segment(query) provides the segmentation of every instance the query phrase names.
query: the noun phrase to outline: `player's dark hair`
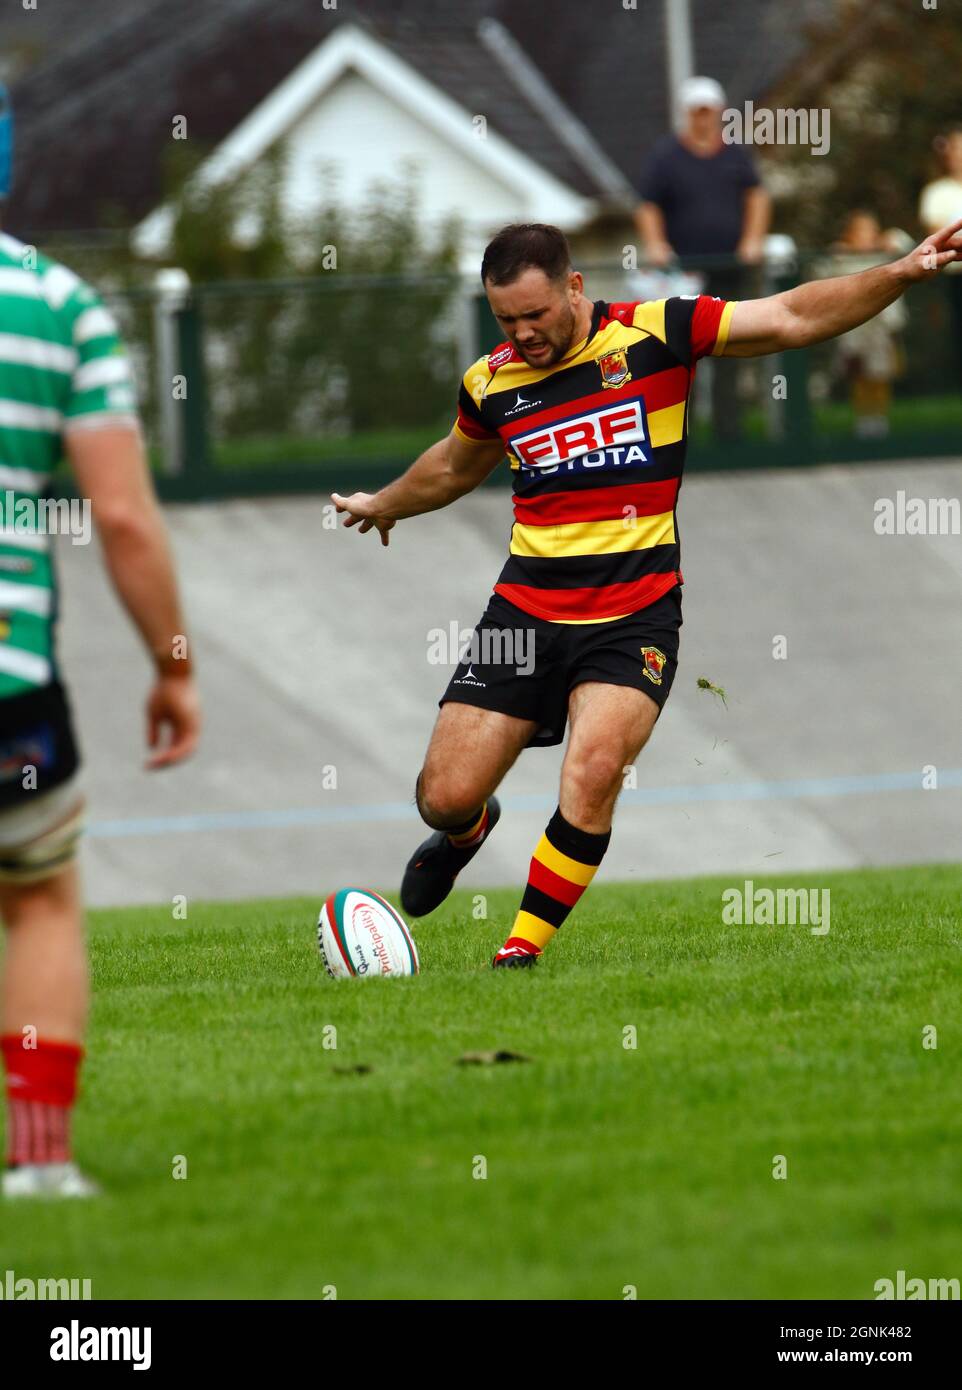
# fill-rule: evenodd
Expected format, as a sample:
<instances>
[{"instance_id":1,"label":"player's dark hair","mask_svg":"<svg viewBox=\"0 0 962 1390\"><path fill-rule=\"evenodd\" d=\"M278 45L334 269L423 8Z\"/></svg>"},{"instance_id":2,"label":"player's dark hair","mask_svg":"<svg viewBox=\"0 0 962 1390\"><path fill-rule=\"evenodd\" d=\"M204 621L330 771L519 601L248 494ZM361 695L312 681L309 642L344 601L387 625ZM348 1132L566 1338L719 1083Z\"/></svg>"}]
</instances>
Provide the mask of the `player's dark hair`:
<instances>
[{"instance_id":1,"label":"player's dark hair","mask_svg":"<svg viewBox=\"0 0 962 1390\"><path fill-rule=\"evenodd\" d=\"M481 269L482 284L506 285L517 279L525 269L534 268L542 270L550 280L559 280L571 271L571 253L566 237L558 227L548 224L534 223L530 224L513 224L503 227L485 248Z\"/></svg>"}]
</instances>

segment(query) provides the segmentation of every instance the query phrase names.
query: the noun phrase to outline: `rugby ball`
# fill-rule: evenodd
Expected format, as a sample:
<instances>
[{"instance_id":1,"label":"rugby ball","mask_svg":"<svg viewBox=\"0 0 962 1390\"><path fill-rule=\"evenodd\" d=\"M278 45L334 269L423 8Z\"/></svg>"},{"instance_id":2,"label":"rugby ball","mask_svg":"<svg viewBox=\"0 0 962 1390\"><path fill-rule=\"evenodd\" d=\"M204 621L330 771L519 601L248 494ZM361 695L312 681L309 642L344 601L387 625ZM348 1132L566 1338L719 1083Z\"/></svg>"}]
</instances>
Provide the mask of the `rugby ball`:
<instances>
[{"instance_id":1,"label":"rugby ball","mask_svg":"<svg viewBox=\"0 0 962 1390\"><path fill-rule=\"evenodd\" d=\"M419 958L411 933L398 912L385 900L375 893L350 887L333 892L321 908L317 927L318 945L327 973L333 978L407 976L419 974Z\"/></svg>"}]
</instances>

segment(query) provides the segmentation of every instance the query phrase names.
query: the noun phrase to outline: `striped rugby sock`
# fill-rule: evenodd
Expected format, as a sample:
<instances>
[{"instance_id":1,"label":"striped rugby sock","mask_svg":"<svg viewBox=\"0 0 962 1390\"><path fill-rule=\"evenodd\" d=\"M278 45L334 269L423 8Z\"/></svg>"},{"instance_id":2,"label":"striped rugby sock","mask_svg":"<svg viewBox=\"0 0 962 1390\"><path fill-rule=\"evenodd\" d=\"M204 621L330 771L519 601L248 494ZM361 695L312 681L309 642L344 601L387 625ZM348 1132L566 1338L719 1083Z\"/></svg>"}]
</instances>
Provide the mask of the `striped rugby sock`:
<instances>
[{"instance_id":1,"label":"striped rugby sock","mask_svg":"<svg viewBox=\"0 0 962 1390\"><path fill-rule=\"evenodd\" d=\"M511 934L501 951L512 954L540 952L561 926L593 878L608 848L611 832L596 834L579 829L565 819L559 807L549 823L531 859L529 878Z\"/></svg>"},{"instance_id":2,"label":"striped rugby sock","mask_svg":"<svg viewBox=\"0 0 962 1390\"><path fill-rule=\"evenodd\" d=\"M447 832L449 842L454 848L461 849L475 848L481 844L487 832L489 822L488 805L486 801L477 813L461 826L455 827Z\"/></svg>"},{"instance_id":3,"label":"striped rugby sock","mask_svg":"<svg viewBox=\"0 0 962 1390\"><path fill-rule=\"evenodd\" d=\"M68 1162L71 1156L69 1127L72 1109L76 1095L78 1072L84 1050L77 1044L37 1039L33 1047L25 1046L23 1035L4 1035L0 1040L7 1076L7 1166Z\"/></svg>"}]
</instances>

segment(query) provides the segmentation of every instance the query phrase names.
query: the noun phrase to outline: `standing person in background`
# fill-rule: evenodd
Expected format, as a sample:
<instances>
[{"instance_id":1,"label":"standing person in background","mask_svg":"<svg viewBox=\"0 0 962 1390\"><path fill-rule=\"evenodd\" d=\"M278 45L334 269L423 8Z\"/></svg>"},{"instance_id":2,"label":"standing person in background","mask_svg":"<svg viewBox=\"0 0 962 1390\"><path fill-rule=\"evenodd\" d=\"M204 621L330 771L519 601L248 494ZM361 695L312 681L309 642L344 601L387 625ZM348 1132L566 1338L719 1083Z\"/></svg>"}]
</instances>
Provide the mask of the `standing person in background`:
<instances>
[{"instance_id":1,"label":"standing person in background","mask_svg":"<svg viewBox=\"0 0 962 1390\"><path fill-rule=\"evenodd\" d=\"M944 167L944 175L925 185L920 196L918 217L927 236L946 222L962 218L962 126L956 126L937 138L934 145ZM956 264L948 267L944 284L949 303L951 319L951 332L954 343L959 383L962 384L962 266Z\"/></svg>"},{"instance_id":2,"label":"standing person in background","mask_svg":"<svg viewBox=\"0 0 962 1390\"><path fill-rule=\"evenodd\" d=\"M55 653L56 583L42 501L52 472L64 454L93 513L111 580L153 659L156 677L147 703L148 768L165 767L190 755L197 741L200 717L169 545L152 486L135 408L130 369L113 320L94 292L69 270L13 238L0 233L0 913L6 938L0 998L0 1036L7 1091L6 1158L1 1187L4 1197L85 1197L97 1190L72 1162L69 1125L83 1050L89 991L80 884L75 858L85 810L71 716ZM9 175L10 113L0 106L0 172Z\"/></svg>"},{"instance_id":3,"label":"standing person in background","mask_svg":"<svg viewBox=\"0 0 962 1390\"><path fill-rule=\"evenodd\" d=\"M904 370L904 355L899 336L906 328L909 315L903 298L888 305L879 315L836 339L836 364L847 380L856 436L864 438L880 438L889 435L893 382ZM868 269L911 249L911 238L901 228L883 230L876 215L866 209L855 209L846 218L840 238L832 247L832 255L814 268L817 276L832 277Z\"/></svg>"},{"instance_id":4,"label":"standing person in background","mask_svg":"<svg viewBox=\"0 0 962 1390\"><path fill-rule=\"evenodd\" d=\"M747 292L745 267L760 264L771 217L770 201L746 148L725 142L722 137L722 113L727 100L719 83L709 77L693 77L681 85L679 100L685 122L679 134L667 136L657 143L642 173L636 223L648 262L661 268L682 257L686 268L705 270L705 293L727 300L742 300ZM741 436L734 364L714 362L713 367L712 412L715 435L726 442L734 442ZM742 264L717 265L717 259L725 257ZM699 268L699 257L710 258Z\"/></svg>"}]
</instances>

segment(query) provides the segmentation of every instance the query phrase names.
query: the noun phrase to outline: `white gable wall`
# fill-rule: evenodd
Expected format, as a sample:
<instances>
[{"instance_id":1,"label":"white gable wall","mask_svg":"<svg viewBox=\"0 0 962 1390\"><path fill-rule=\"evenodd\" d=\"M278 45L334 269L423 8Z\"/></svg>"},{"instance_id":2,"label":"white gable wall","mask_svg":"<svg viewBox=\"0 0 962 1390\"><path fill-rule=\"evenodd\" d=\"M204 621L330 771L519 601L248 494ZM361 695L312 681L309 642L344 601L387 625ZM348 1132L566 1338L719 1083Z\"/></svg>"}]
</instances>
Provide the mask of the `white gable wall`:
<instances>
[{"instance_id":1,"label":"white gable wall","mask_svg":"<svg viewBox=\"0 0 962 1390\"><path fill-rule=\"evenodd\" d=\"M543 209L485 169L467 159L433 129L353 71L344 75L289 135L285 143L288 165L283 198L289 212L301 216L315 212L324 199L323 168L333 171L339 196L351 210L362 205L377 180L397 181L411 168L419 195L420 212L426 223L435 224L453 212L464 221L468 243L475 243L507 221L540 215Z\"/></svg>"}]
</instances>

